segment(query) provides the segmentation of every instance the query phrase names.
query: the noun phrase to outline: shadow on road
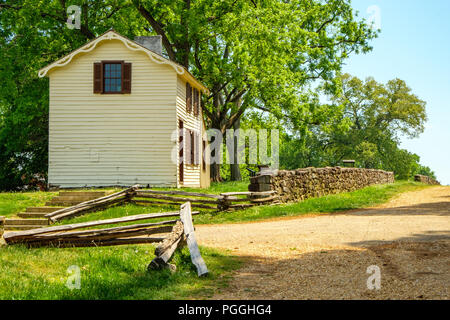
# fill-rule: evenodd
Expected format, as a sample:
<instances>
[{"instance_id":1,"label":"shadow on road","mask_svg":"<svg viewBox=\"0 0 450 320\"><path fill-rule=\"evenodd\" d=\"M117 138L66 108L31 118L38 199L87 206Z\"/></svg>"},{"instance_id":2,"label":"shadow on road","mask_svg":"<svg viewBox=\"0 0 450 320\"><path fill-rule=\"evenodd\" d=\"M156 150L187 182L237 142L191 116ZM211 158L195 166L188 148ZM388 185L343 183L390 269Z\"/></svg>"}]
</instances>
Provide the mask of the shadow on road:
<instances>
[{"instance_id":1,"label":"shadow on road","mask_svg":"<svg viewBox=\"0 0 450 320\"><path fill-rule=\"evenodd\" d=\"M424 242L403 242L398 238L398 242L367 247L366 250L326 250L294 254L290 259L278 259L250 256L243 257L247 262L244 266L235 276L229 287L214 297L220 299L449 299L450 279L448 275L448 267L450 255L450 244L446 241ZM376 266L380 268L381 280L381 290L370 290L367 286L367 280L371 274L366 271L369 266Z\"/></svg>"},{"instance_id":2,"label":"shadow on road","mask_svg":"<svg viewBox=\"0 0 450 320\"><path fill-rule=\"evenodd\" d=\"M398 216L405 215L423 215L446 216L450 215L450 201L445 202L436 202L430 203L416 204L409 206L403 206L391 208L371 208L350 212L346 213L349 215L363 215L367 216L376 215L394 215Z\"/></svg>"}]
</instances>

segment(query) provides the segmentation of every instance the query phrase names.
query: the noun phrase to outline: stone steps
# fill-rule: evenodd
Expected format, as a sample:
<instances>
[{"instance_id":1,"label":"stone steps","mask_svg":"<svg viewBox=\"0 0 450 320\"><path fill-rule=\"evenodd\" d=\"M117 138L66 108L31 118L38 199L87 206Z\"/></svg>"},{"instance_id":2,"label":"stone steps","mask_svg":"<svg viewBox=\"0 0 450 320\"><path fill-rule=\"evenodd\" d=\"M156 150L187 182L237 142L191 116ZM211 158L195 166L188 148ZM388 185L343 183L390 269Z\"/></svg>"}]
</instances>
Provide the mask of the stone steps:
<instances>
[{"instance_id":1,"label":"stone steps","mask_svg":"<svg viewBox=\"0 0 450 320\"><path fill-rule=\"evenodd\" d=\"M25 212L28 213L50 213L58 210L63 208L65 207L55 207L46 206L42 207L31 207L27 208Z\"/></svg>"},{"instance_id":2,"label":"stone steps","mask_svg":"<svg viewBox=\"0 0 450 320\"><path fill-rule=\"evenodd\" d=\"M48 219L25 219L11 218L7 218L4 220L4 224L5 226L18 225L33 225L33 226L37 225L38 226L49 225L49 223Z\"/></svg>"},{"instance_id":3,"label":"stone steps","mask_svg":"<svg viewBox=\"0 0 450 320\"><path fill-rule=\"evenodd\" d=\"M50 200L53 201L79 201L81 202L96 199L102 196L82 196L75 195L71 196L57 196Z\"/></svg>"},{"instance_id":4,"label":"stone steps","mask_svg":"<svg viewBox=\"0 0 450 320\"><path fill-rule=\"evenodd\" d=\"M71 200L73 201L64 200L66 201L51 201L44 204L47 206L51 206L68 207L76 205L85 201L77 201Z\"/></svg>"},{"instance_id":5,"label":"stone steps","mask_svg":"<svg viewBox=\"0 0 450 320\"><path fill-rule=\"evenodd\" d=\"M107 192L98 191L100 192L83 192L69 191L59 192L59 195L54 198L50 201L45 204L47 206L66 206L64 207L76 205L83 202L93 200L105 196Z\"/></svg>"},{"instance_id":6,"label":"stone steps","mask_svg":"<svg viewBox=\"0 0 450 320\"><path fill-rule=\"evenodd\" d=\"M45 206L37 207L29 207L24 211L17 214L18 218L3 218L0 222L0 226L3 221L3 227L5 231L14 230L26 230L39 228L49 225L49 220L45 218L46 214L59 210L65 207L76 205L82 202L96 199L105 196L107 192L101 191L61 191L58 196L55 197L46 203Z\"/></svg>"},{"instance_id":7,"label":"stone steps","mask_svg":"<svg viewBox=\"0 0 450 320\"><path fill-rule=\"evenodd\" d=\"M33 218L44 218L47 213L45 212L21 212L17 214L18 217L26 219Z\"/></svg>"},{"instance_id":8,"label":"stone steps","mask_svg":"<svg viewBox=\"0 0 450 320\"><path fill-rule=\"evenodd\" d=\"M4 231L21 230L26 230L35 229L43 227L42 225L4 225Z\"/></svg>"},{"instance_id":9,"label":"stone steps","mask_svg":"<svg viewBox=\"0 0 450 320\"><path fill-rule=\"evenodd\" d=\"M102 191L91 191L87 192L67 191L61 191L60 193L59 191L59 196L80 196L93 197L98 198L106 195L106 192Z\"/></svg>"}]
</instances>

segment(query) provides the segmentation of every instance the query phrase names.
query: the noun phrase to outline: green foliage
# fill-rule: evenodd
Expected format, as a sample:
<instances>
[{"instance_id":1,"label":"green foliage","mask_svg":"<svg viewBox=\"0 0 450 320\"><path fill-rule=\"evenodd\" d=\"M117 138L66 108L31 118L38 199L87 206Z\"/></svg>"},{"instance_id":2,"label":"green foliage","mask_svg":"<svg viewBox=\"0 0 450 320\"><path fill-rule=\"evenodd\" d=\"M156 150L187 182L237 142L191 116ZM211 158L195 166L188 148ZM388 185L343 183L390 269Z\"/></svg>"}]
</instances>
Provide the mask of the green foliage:
<instances>
[{"instance_id":1,"label":"green foliage","mask_svg":"<svg viewBox=\"0 0 450 320\"><path fill-rule=\"evenodd\" d=\"M281 166L290 169L311 166L315 167L342 165L342 159L355 159L358 167L383 169L393 171L398 179L409 179L419 170L419 157L399 147L400 136L416 137L423 131L426 120L425 103L413 94L405 82L399 79L390 80L385 84L380 84L370 77L364 81L346 74L341 77L341 88L338 94L330 96L332 104L325 104L315 111L321 113L313 117L315 121L308 125L308 131L304 134L285 132L281 145Z\"/></svg>"},{"instance_id":2,"label":"green foliage","mask_svg":"<svg viewBox=\"0 0 450 320\"><path fill-rule=\"evenodd\" d=\"M366 52L371 49L368 43L375 35L363 21L357 21L349 1L335 0L325 2L320 0L268 1L226 0L222 1L204 0L192 1L166 0L162 1L116 0L76 0L69 2L54 0L25 0L0 4L0 51L2 86L0 90L0 189L17 189L36 180L45 179L47 174L48 108L48 80L36 78L38 70L111 28L130 38L138 35L157 34L162 36L165 54L191 71L210 89L211 95L205 99L205 117L210 127L224 130L231 127L246 111L257 108L290 118L300 128L312 104L308 85L319 78L325 81L329 90L335 89L336 74L350 53ZM66 9L69 5L78 5L82 8L81 29L68 29L65 24L67 19Z\"/></svg>"},{"instance_id":3,"label":"green foliage","mask_svg":"<svg viewBox=\"0 0 450 320\"><path fill-rule=\"evenodd\" d=\"M419 164L416 168L416 170L413 175L418 174L422 175L427 176L436 180L437 178L434 172L428 166L424 166Z\"/></svg>"}]
</instances>

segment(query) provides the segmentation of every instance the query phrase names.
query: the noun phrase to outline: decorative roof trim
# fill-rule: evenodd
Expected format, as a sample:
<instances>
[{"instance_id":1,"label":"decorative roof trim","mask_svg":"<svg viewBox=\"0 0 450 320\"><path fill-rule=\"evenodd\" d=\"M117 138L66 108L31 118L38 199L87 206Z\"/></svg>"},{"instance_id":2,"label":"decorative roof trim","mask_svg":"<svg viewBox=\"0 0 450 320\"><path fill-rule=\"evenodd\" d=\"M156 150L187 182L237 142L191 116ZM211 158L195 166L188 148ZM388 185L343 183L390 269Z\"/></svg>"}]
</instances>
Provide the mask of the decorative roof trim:
<instances>
[{"instance_id":1,"label":"decorative roof trim","mask_svg":"<svg viewBox=\"0 0 450 320\"><path fill-rule=\"evenodd\" d=\"M136 51L140 51L146 53L149 58L154 62L158 64L166 64L171 66L177 74L181 75L195 82L203 91L208 92L208 89L205 87L197 80L182 66L167 59L135 42L130 40L114 31L115 30L110 30L91 41L60 59L39 70L38 75L40 78L45 77L50 70L57 67L63 67L70 63L74 57L81 53L86 53L95 49L100 42L107 40L120 40L129 50Z\"/></svg>"}]
</instances>

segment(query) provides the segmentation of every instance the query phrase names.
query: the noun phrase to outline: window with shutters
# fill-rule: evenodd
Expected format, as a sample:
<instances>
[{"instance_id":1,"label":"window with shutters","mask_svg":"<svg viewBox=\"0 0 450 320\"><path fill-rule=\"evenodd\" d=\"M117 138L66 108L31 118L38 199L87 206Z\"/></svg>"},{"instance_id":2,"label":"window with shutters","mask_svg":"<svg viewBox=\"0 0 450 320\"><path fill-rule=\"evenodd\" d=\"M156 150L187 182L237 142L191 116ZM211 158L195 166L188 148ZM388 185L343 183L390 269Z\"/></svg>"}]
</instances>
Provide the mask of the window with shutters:
<instances>
[{"instance_id":1,"label":"window with shutters","mask_svg":"<svg viewBox=\"0 0 450 320\"><path fill-rule=\"evenodd\" d=\"M182 182L184 181L184 150L183 146L184 142L183 143L184 131L184 124L182 120L179 120L179 181Z\"/></svg>"},{"instance_id":2,"label":"window with shutters","mask_svg":"<svg viewBox=\"0 0 450 320\"><path fill-rule=\"evenodd\" d=\"M120 94L131 93L131 63L126 63L123 61L103 61L99 63L94 63L94 93L111 94Z\"/></svg>"}]
</instances>

